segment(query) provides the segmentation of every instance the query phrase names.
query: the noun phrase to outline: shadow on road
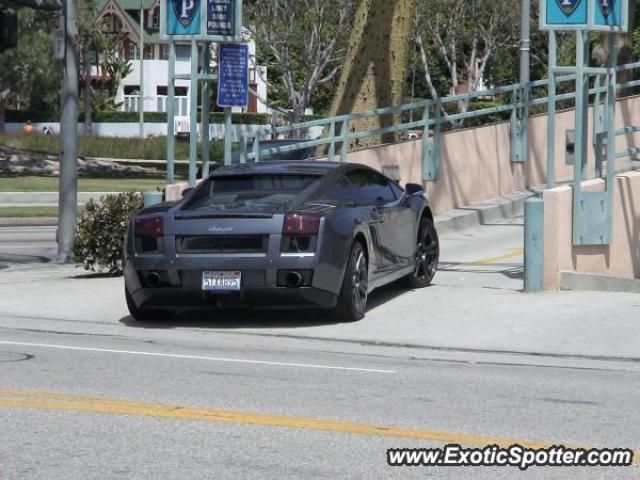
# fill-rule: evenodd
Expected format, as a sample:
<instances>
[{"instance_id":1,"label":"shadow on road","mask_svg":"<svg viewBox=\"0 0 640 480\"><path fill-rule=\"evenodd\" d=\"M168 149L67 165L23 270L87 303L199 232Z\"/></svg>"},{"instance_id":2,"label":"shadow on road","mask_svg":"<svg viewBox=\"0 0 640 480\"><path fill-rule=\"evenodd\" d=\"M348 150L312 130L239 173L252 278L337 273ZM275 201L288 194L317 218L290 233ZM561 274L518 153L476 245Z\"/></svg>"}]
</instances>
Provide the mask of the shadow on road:
<instances>
[{"instance_id":1,"label":"shadow on road","mask_svg":"<svg viewBox=\"0 0 640 480\"><path fill-rule=\"evenodd\" d=\"M342 322L332 317L329 312L317 309L286 308L272 309L251 309L225 310L213 307L209 309L202 308L179 311L170 316L141 322L134 319L130 316L119 319L121 323L130 327L148 329L199 328L224 329L239 329L304 328L327 325L334 325ZM410 291L395 283L371 292L368 303L368 312L373 310Z\"/></svg>"}]
</instances>

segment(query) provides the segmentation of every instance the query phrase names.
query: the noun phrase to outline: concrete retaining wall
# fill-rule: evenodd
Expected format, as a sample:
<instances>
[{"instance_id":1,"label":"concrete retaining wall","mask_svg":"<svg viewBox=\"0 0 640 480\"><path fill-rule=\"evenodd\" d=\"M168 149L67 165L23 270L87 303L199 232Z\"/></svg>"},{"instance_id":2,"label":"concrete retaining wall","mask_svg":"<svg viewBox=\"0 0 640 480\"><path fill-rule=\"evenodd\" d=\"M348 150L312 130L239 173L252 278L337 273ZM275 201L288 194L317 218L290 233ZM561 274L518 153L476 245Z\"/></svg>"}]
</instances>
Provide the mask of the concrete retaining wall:
<instances>
[{"instance_id":1,"label":"concrete retaining wall","mask_svg":"<svg viewBox=\"0 0 640 480\"><path fill-rule=\"evenodd\" d=\"M640 172L631 172L616 176L615 184L613 214L613 243L608 246L573 246L572 233L573 189L568 185L544 192L544 289L556 290L561 287L564 272L599 275L629 280L640 279ZM602 179L585 181L582 186L587 191L604 191L605 183Z\"/></svg>"},{"instance_id":2,"label":"concrete retaining wall","mask_svg":"<svg viewBox=\"0 0 640 480\"><path fill-rule=\"evenodd\" d=\"M434 209L438 213L469 205L546 183L547 121L546 114L531 117L529 125L529 162L525 164L511 164L510 159L510 123L505 123L442 134L441 175L439 181L426 183L427 193ZM400 166L401 182L421 183L422 140L399 143L350 153L347 161L366 164L380 170L386 166ZM574 128L574 110L557 113L555 154L556 162L556 179L560 182L573 180L573 165L565 165L565 131ZM629 97L618 102L616 123L617 127L640 124L640 97ZM630 147L640 145L640 133L617 137L617 152ZM589 174L593 174L593 148L589 147ZM592 124L590 119L589 129L591 139Z\"/></svg>"}]
</instances>

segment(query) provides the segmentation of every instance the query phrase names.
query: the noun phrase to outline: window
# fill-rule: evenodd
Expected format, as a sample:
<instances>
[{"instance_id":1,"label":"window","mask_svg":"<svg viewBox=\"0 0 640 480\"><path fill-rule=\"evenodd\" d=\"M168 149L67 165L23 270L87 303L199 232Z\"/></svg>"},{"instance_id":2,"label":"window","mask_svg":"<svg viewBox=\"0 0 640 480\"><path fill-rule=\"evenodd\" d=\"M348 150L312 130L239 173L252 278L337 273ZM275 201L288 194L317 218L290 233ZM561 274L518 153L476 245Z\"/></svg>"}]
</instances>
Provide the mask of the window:
<instances>
[{"instance_id":1,"label":"window","mask_svg":"<svg viewBox=\"0 0 640 480\"><path fill-rule=\"evenodd\" d=\"M140 52L137 44L131 43L129 43L128 46L127 55L127 59L130 60L139 60L140 56Z\"/></svg>"},{"instance_id":2,"label":"window","mask_svg":"<svg viewBox=\"0 0 640 480\"><path fill-rule=\"evenodd\" d=\"M197 197L193 198L183 209L190 210L206 209L216 211L224 211L231 208L253 208L261 206L285 204L319 180L322 176L303 174L255 174L251 175L224 176L211 178L198 192Z\"/></svg>"},{"instance_id":3,"label":"window","mask_svg":"<svg viewBox=\"0 0 640 480\"><path fill-rule=\"evenodd\" d=\"M176 59L179 60L190 60L191 57L190 52L190 47L185 45L177 45L176 48Z\"/></svg>"},{"instance_id":4,"label":"window","mask_svg":"<svg viewBox=\"0 0 640 480\"><path fill-rule=\"evenodd\" d=\"M127 95L140 95L140 88L137 84L133 86L124 86L124 94Z\"/></svg>"},{"instance_id":5,"label":"window","mask_svg":"<svg viewBox=\"0 0 640 480\"><path fill-rule=\"evenodd\" d=\"M161 9L157 8L153 10L152 23L152 28L156 30L159 29L160 19L160 10Z\"/></svg>"},{"instance_id":6,"label":"window","mask_svg":"<svg viewBox=\"0 0 640 480\"><path fill-rule=\"evenodd\" d=\"M119 32L122 28L121 21L113 15L109 14L104 17L101 22L101 29L103 33L107 33L111 34Z\"/></svg>"},{"instance_id":7,"label":"window","mask_svg":"<svg viewBox=\"0 0 640 480\"><path fill-rule=\"evenodd\" d=\"M168 60L169 54L169 46L167 45L160 45L159 48L160 48L159 53L159 59L162 60Z\"/></svg>"},{"instance_id":8,"label":"window","mask_svg":"<svg viewBox=\"0 0 640 480\"><path fill-rule=\"evenodd\" d=\"M394 201L398 198L391 185L388 179L374 171L366 169L356 169L349 172L328 191L330 197L340 200L347 200L365 203L376 203L380 202L389 203Z\"/></svg>"},{"instance_id":9,"label":"window","mask_svg":"<svg viewBox=\"0 0 640 480\"><path fill-rule=\"evenodd\" d=\"M144 50L144 59L149 60L153 60L154 58L154 46L152 45L145 45Z\"/></svg>"}]
</instances>

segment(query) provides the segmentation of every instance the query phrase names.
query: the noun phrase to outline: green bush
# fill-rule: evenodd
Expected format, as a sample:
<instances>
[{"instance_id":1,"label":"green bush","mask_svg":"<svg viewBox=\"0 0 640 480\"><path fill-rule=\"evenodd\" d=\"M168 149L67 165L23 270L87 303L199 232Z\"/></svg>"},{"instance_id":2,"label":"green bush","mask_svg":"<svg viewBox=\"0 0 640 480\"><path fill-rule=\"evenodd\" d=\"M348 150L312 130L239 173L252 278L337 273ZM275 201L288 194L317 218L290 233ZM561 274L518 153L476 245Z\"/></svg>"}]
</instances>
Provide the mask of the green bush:
<instances>
[{"instance_id":1,"label":"green bush","mask_svg":"<svg viewBox=\"0 0 640 480\"><path fill-rule=\"evenodd\" d=\"M131 192L114 195L109 195L96 202L90 199L81 215L76 233L74 253L76 261L82 264L85 270L96 272L105 272L115 275L122 274L124 261L123 257L125 237L129 223L137 211L143 207L143 201L139 194Z\"/></svg>"},{"instance_id":2,"label":"green bush","mask_svg":"<svg viewBox=\"0 0 640 480\"><path fill-rule=\"evenodd\" d=\"M167 144L167 137L149 137L143 140L136 138L131 138L80 136L79 141L79 153L80 157L162 160L166 160ZM60 150L58 135L47 136L43 135L0 135L0 145L28 151L46 153L52 155L58 155ZM189 156L189 142L177 139L175 146L175 159L180 160L187 160ZM219 161L223 156L223 141L213 139L210 143L210 161Z\"/></svg>"},{"instance_id":3,"label":"green bush","mask_svg":"<svg viewBox=\"0 0 640 480\"><path fill-rule=\"evenodd\" d=\"M50 122L54 123L59 122L60 118L59 113L12 110L5 110L5 121L8 123L24 123L28 121L35 123L39 123ZM106 111L98 111L92 113L92 123L139 123L139 112ZM268 123L268 116L264 114L240 113L242 114L233 114L233 124L264 125ZM162 112L145 112L143 120L147 123L167 123L167 114ZM210 123L224 124L224 113L216 112L212 112L210 116ZM79 123L84 121L84 113L80 112L78 118Z\"/></svg>"}]
</instances>

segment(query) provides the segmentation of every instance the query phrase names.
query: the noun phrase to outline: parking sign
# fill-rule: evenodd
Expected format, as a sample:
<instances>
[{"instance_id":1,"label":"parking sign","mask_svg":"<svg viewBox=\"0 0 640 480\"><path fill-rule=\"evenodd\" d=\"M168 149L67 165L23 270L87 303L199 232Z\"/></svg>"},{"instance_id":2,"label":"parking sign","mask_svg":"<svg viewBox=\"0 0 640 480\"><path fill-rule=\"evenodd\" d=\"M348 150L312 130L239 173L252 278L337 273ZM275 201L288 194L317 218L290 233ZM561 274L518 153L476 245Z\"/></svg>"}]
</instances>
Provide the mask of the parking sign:
<instances>
[{"instance_id":1,"label":"parking sign","mask_svg":"<svg viewBox=\"0 0 640 480\"><path fill-rule=\"evenodd\" d=\"M220 45L219 58L218 95L217 103L219 107L247 107L249 96L248 71L249 52L247 44L235 44L228 43Z\"/></svg>"}]
</instances>

